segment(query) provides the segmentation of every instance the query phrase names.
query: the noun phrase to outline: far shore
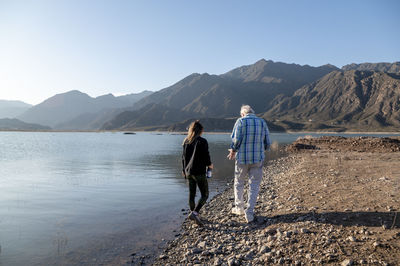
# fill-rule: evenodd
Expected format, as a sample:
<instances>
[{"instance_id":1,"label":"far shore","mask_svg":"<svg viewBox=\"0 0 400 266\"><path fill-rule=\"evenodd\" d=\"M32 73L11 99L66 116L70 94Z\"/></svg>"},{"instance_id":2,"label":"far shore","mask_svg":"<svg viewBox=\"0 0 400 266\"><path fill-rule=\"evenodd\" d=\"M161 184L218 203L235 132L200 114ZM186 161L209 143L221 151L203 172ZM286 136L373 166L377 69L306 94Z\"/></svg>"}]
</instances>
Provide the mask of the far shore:
<instances>
[{"instance_id":1,"label":"far shore","mask_svg":"<svg viewBox=\"0 0 400 266\"><path fill-rule=\"evenodd\" d=\"M154 130L150 131L144 130L12 130L0 129L0 132L29 132L36 133L34 132L53 133L109 133L107 132L116 133L134 132L149 133L175 134L183 135L188 133L185 131L160 131ZM333 134L338 135L342 134L355 135L363 134L372 135L380 135L378 134L387 135L400 135L400 128L399 131L381 131L383 132L377 131L342 131L338 132L332 131L295 131L291 130L285 131L270 131L270 133L275 134L285 134L283 133L292 134ZM230 134L232 131L205 131L204 134Z\"/></svg>"}]
</instances>

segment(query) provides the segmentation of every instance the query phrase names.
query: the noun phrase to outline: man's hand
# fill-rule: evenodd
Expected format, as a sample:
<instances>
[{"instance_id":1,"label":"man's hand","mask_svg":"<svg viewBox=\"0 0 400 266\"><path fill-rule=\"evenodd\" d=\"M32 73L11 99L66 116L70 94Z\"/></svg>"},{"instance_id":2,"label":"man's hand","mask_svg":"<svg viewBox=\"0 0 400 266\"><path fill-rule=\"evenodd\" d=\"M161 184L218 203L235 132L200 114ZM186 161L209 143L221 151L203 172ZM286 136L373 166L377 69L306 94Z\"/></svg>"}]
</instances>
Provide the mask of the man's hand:
<instances>
[{"instance_id":1,"label":"man's hand","mask_svg":"<svg viewBox=\"0 0 400 266\"><path fill-rule=\"evenodd\" d=\"M236 152L231 149L228 149L229 153L227 156L228 159L230 160L234 160L236 157Z\"/></svg>"}]
</instances>

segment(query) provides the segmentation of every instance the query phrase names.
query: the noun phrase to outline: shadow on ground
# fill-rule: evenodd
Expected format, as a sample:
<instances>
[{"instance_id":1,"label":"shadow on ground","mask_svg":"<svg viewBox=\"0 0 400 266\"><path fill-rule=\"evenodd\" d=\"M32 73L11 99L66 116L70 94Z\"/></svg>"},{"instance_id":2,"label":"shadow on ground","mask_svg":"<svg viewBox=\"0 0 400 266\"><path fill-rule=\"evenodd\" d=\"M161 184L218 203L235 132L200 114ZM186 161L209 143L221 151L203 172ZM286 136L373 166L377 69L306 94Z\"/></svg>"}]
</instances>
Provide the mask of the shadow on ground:
<instances>
[{"instance_id":1,"label":"shadow on ground","mask_svg":"<svg viewBox=\"0 0 400 266\"><path fill-rule=\"evenodd\" d=\"M272 216L256 216L255 221L251 224L258 228L266 227L280 223L291 223L311 221L320 223L329 224L348 227L353 226L379 227L383 226L388 229L400 228L400 212L325 212L321 213L311 212L306 213L295 213ZM233 219L225 223L218 223L221 225L228 225L233 227L245 225L244 219L237 218L237 219ZM215 228L209 227L210 223L205 220L205 228L213 230L219 230ZM242 221L237 221L238 219Z\"/></svg>"}]
</instances>

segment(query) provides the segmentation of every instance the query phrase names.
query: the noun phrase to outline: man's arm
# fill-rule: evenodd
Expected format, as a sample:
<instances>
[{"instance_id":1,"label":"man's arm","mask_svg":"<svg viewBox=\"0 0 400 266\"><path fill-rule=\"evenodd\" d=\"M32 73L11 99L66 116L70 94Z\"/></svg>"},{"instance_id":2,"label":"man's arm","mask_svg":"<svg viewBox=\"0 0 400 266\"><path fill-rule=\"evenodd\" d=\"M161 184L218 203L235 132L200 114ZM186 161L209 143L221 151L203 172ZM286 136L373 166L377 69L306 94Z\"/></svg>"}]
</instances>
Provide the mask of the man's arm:
<instances>
[{"instance_id":1,"label":"man's arm","mask_svg":"<svg viewBox=\"0 0 400 266\"><path fill-rule=\"evenodd\" d=\"M269 150L271 146L271 142L269 136L269 130L266 122L264 121L265 128L264 129L265 136L264 139L264 148L265 150Z\"/></svg>"},{"instance_id":2,"label":"man's arm","mask_svg":"<svg viewBox=\"0 0 400 266\"><path fill-rule=\"evenodd\" d=\"M230 146L229 153L227 157L228 159L232 160L236 158L236 153L238 149L239 149L243 138L242 127L242 120L239 118L236 122L233 129L231 136L232 141Z\"/></svg>"},{"instance_id":3,"label":"man's arm","mask_svg":"<svg viewBox=\"0 0 400 266\"><path fill-rule=\"evenodd\" d=\"M242 125L242 120L240 119L238 119L235 124L231 135L232 141L230 147L232 150L232 151L236 152L240 147L243 138Z\"/></svg>"}]
</instances>

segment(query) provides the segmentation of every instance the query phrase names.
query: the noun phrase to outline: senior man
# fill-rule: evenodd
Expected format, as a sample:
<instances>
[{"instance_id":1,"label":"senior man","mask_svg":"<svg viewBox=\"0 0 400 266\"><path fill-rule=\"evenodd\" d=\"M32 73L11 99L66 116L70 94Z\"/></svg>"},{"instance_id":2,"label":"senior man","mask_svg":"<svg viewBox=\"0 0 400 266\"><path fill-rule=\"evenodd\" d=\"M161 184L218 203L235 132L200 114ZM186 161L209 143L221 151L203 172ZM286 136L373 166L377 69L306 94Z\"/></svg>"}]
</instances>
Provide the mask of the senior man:
<instances>
[{"instance_id":1,"label":"senior man","mask_svg":"<svg viewBox=\"0 0 400 266\"><path fill-rule=\"evenodd\" d=\"M270 145L269 130L265 120L256 116L253 109L248 105L243 105L240 112L241 118L237 119L231 135L232 141L229 151L228 158L232 160L236 158L235 165L235 177L234 184L235 206L232 210L232 213L238 215L245 215L246 222L249 223L254 220L254 209L258 194L263 172L262 169L265 156L265 151L269 149ZM249 185L248 195L246 205L244 202L243 197L246 178Z\"/></svg>"}]
</instances>

